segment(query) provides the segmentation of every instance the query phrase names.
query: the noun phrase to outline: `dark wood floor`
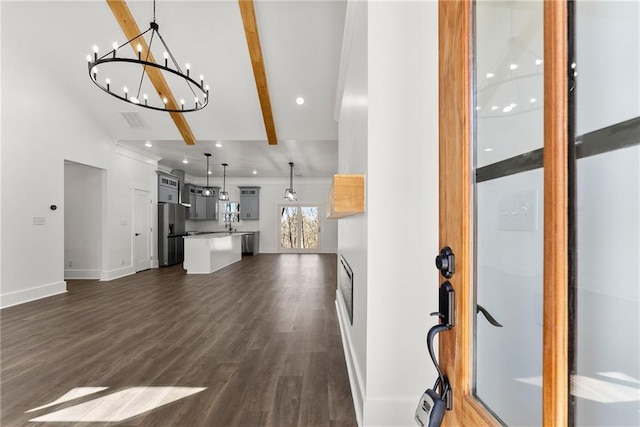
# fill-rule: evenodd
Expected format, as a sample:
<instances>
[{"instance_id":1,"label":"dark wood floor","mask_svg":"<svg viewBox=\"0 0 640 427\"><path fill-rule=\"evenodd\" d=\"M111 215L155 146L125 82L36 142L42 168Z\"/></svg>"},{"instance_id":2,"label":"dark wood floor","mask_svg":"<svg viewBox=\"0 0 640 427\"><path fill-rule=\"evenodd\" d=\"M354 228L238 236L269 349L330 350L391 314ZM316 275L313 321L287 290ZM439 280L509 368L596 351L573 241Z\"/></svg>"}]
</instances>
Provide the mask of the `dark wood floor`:
<instances>
[{"instance_id":1,"label":"dark wood floor","mask_svg":"<svg viewBox=\"0 0 640 427\"><path fill-rule=\"evenodd\" d=\"M5 426L73 425L94 426L106 423L52 423L29 422L32 418L132 387L156 386L207 387L204 391L112 425L129 426L356 426L355 417L334 303L336 282L336 256L331 254L278 255L262 254L241 261L210 275L186 275L180 266L150 270L110 282L71 281L68 293L1 310L1 362L0 425ZM76 387L110 387L102 392L29 413L24 412L53 401Z\"/></svg>"}]
</instances>

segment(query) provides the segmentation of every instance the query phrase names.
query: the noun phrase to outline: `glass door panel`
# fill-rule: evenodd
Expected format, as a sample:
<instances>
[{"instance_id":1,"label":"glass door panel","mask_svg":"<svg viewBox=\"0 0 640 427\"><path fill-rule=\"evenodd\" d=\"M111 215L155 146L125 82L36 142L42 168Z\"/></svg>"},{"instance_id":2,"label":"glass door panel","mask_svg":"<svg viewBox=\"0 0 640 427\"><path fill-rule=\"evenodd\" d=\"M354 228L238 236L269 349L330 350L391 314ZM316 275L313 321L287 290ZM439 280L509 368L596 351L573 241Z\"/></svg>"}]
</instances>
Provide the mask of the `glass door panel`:
<instances>
[{"instance_id":1,"label":"glass door panel","mask_svg":"<svg viewBox=\"0 0 640 427\"><path fill-rule=\"evenodd\" d=\"M640 36L640 4L636 1L596 2L576 2L574 41L576 72L575 126L576 148L577 228L576 232L577 276L574 293L573 324L575 362L572 374L571 391L574 410L574 426L640 426L640 145Z\"/></svg>"},{"instance_id":2,"label":"glass door panel","mask_svg":"<svg viewBox=\"0 0 640 427\"><path fill-rule=\"evenodd\" d=\"M319 217L319 207L301 207L301 240L300 238L301 248L308 249L315 249L319 248L319 232L320 228Z\"/></svg>"},{"instance_id":3,"label":"glass door panel","mask_svg":"<svg viewBox=\"0 0 640 427\"><path fill-rule=\"evenodd\" d=\"M542 147L544 143L543 126L543 1L513 2L477 1L475 5L475 154L476 292L474 393L505 425L542 425L542 352L543 238L543 191Z\"/></svg>"},{"instance_id":4,"label":"glass door panel","mask_svg":"<svg viewBox=\"0 0 640 427\"><path fill-rule=\"evenodd\" d=\"M294 249L298 248L298 241L299 243L298 235L299 211L299 206L284 206L280 208L280 249Z\"/></svg>"}]
</instances>

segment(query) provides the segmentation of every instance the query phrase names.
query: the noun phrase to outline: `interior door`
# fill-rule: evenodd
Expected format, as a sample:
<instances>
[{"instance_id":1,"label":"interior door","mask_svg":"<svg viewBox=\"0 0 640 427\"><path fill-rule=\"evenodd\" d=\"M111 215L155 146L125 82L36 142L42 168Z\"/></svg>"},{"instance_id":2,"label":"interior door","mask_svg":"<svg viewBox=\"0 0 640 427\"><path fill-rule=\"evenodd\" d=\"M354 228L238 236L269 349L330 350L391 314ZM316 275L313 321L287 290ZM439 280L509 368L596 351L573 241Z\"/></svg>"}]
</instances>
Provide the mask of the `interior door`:
<instances>
[{"instance_id":1,"label":"interior door","mask_svg":"<svg viewBox=\"0 0 640 427\"><path fill-rule=\"evenodd\" d=\"M440 241L442 247L449 246L455 254L455 272L449 280L455 291L456 315L454 328L440 334L439 351L441 366L451 385L453 395L452 410L446 412L444 423L449 426L518 425L568 425L568 229L567 2L444 1L439 2L439 47Z\"/></svg>"},{"instance_id":2,"label":"interior door","mask_svg":"<svg viewBox=\"0 0 640 427\"><path fill-rule=\"evenodd\" d=\"M136 272L152 268L151 253L151 208L152 204L150 192L136 189L134 192L134 217L133 232L134 230L133 244L134 264Z\"/></svg>"}]
</instances>

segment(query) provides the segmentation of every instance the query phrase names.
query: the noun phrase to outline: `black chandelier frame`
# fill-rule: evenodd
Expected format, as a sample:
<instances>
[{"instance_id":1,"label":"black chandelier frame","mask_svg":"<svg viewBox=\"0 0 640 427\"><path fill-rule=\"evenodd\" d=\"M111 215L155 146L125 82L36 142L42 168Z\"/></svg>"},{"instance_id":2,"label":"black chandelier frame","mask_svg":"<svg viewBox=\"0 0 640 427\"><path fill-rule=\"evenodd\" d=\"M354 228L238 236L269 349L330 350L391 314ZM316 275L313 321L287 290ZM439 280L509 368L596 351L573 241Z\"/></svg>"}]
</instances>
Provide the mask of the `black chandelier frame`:
<instances>
[{"instance_id":1,"label":"black chandelier frame","mask_svg":"<svg viewBox=\"0 0 640 427\"><path fill-rule=\"evenodd\" d=\"M209 101L209 87L204 85L202 75L199 83L191 77L189 68L184 73L163 38L159 31L159 27L155 19L155 0L154 0L153 19L148 29L119 46L114 48L99 58L95 47L92 61L89 55L88 68L89 75L94 84L107 93L123 101L146 108L158 111L184 113L198 111L207 106ZM183 78L194 96L193 107L185 107L185 102L181 102L178 108L169 108L167 96L162 98L164 105L160 107L149 103L148 97L144 93L144 99L140 101L140 93L146 72L148 67L155 68ZM142 71L136 95L130 97L126 91L123 96L111 90L110 83L106 80L104 85L97 79L99 65L109 63L131 63L141 65ZM141 45L138 46L138 59L117 56L117 51L122 48L145 36L150 30L151 34L144 59L142 58ZM164 65L149 60L153 41L156 33L165 49ZM202 102L194 89L195 88L200 92L202 96ZM169 58L170 58L175 68L169 68Z\"/></svg>"}]
</instances>

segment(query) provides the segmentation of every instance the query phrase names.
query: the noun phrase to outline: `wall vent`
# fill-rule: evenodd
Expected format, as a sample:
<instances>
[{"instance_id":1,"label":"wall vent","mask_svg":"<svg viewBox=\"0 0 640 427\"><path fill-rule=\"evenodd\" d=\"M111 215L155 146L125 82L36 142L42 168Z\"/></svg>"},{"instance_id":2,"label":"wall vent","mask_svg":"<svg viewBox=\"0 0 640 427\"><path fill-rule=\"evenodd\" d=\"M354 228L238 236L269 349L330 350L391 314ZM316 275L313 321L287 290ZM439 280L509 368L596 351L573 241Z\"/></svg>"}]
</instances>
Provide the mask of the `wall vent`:
<instances>
[{"instance_id":1,"label":"wall vent","mask_svg":"<svg viewBox=\"0 0 640 427\"><path fill-rule=\"evenodd\" d=\"M134 112L121 112L122 116L123 116L130 126L132 128L136 129L145 128L147 127L146 123L142 120L142 118L138 113Z\"/></svg>"}]
</instances>

